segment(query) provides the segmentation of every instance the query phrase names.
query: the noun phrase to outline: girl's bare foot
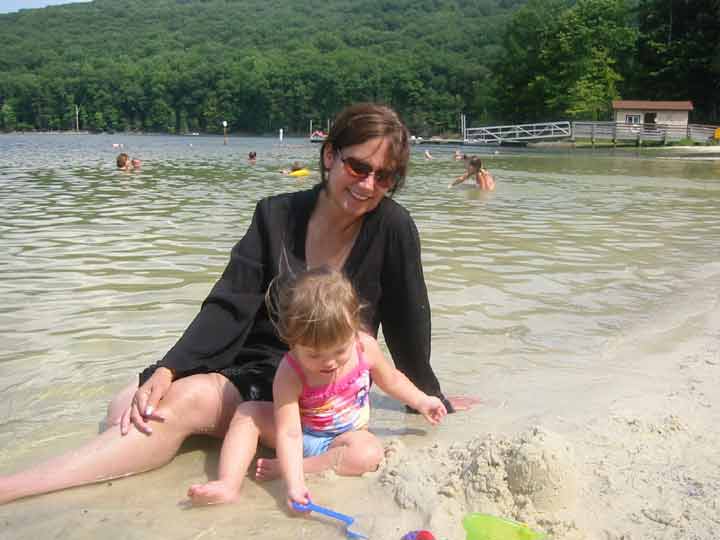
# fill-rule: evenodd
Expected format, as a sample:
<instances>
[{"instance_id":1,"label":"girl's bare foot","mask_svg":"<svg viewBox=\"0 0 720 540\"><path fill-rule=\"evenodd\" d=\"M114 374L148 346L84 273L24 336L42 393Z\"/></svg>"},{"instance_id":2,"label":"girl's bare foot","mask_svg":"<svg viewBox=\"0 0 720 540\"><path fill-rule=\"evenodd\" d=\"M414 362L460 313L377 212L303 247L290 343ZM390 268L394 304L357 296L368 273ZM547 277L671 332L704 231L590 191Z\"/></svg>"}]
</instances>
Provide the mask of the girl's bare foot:
<instances>
[{"instance_id":1,"label":"girl's bare foot","mask_svg":"<svg viewBox=\"0 0 720 540\"><path fill-rule=\"evenodd\" d=\"M259 481L266 481L280 478L282 473L278 459L262 458L257 458L256 471L255 478Z\"/></svg>"},{"instance_id":2,"label":"girl's bare foot","mask_svg":"<svg viewBox=\"0 0 720 540\"><path fill-rule=\"evenodd\" d=\"M222 481L218 480L209 482L204 484L196 484L191 486L187 493L193 505L197 506L221 504L233 502L238 498L239 494L237 490L232 488Z\"/></svg>"}]
</instances>

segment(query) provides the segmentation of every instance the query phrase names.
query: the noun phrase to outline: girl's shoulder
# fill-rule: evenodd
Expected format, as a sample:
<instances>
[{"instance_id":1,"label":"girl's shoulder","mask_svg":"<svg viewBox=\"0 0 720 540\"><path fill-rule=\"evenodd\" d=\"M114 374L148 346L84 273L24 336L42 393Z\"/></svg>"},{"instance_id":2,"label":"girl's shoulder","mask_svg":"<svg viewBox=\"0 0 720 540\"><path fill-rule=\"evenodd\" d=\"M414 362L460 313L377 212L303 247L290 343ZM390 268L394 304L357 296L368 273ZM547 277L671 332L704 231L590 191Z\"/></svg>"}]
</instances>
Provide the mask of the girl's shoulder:
<instances>
[{"instance_id":1,"label":"girl's shoulder","mask_svg":"<svg viewBox=\"0 0 720 540\"><path fill-rule=\"evenodd\" d=\"M362 354L366 364L371 368L372 368L379 354L382 354L376 338L366 332L360 331L358 334L358 348L360 353Z\"/></svg>"},{"instance_id":2,"label":"girl's shoulder","mask_svg":"<svg viewBox=\"0 0 720 540\"><path fill-rule=\"evenodd\" d=\"M274 383L277 385L282 385L283 387L297 389L298 392L302 391L303 385L303 377L300 366L291 358L289 354L285 354L282 359L279 365L274 378Z\"/></svg>"}]
</instances>

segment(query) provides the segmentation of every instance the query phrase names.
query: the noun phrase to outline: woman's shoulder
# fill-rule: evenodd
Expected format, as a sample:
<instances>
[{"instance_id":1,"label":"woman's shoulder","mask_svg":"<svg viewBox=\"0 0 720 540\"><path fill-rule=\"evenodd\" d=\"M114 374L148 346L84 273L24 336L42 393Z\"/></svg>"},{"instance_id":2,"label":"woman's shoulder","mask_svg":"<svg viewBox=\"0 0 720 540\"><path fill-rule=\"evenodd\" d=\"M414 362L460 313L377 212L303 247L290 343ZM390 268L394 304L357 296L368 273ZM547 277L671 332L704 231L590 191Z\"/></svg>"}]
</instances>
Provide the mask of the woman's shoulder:
<instances>
[{"instance_id":1,"label":"woman's shoulder","mask_svg":"<svg viewBox=\"0 0 720 540\"><path fill-rule=\"evenodd\" d=\"M378 217L384 224L391 225L406 225L414 222L410 213L405 207L390 197L385 197L376 210Z\"/></svg>"},{"instance_id":2,"label":"woman's shoulder","mask_svg":"<svg viewBox=\"0 0 720 540\"><path fill-rule=\"evenodd\" d=\"M258 207L267 212L283 211L287 211L298 208L313 208L318 195L318 185L308 190L297 191L271 195L263 198L258 203Z\"/></svg>"},{"instance_id":3,"label":"woman's shoulder","mask_svg":"<svg viewBox=\"0 0 720 540\"><path fill-rule=\"evenodd\" d=\"M302 201L310 199L316 199L317 197L319 186L314 186L314 187L306 190L287 192L270 195L260 199L259 204L272 205L287 204L293 202Z\"/></svg>"}]
</instances>

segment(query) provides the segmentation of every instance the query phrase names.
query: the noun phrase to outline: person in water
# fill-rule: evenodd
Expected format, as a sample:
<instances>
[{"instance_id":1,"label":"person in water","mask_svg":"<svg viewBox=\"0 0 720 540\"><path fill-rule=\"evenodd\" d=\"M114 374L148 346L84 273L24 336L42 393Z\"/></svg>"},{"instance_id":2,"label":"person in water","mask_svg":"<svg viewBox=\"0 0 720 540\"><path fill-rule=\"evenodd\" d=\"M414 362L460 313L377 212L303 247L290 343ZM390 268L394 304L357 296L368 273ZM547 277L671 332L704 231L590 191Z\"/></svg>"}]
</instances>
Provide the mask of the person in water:
<instances>
[{"instance_id":1,"label":"person in water","mask_svg":"<svg viewBox=\"0 0 720 540\"><path fill-rule=\"evenodd\" d=\"M258 480L268 480L283 476L286 483L288 505L309 503L310 494L305 483L304 474L332 470L339 475L357 476L377 469L384 455L381 441L367 429L370 417L369 393L372 380L386 393L418 411L432 424L438 424L446 414L446 408L438 397L426 395L385 359L376 339L362 330L361 304L349 280L336 270L321 268L305 272L285 285L269 289L266 299L268 312L275 315L273 320L279 335L290 348L281 361L274 380L273 403L262 401L245 401L236 409L221 449L218 480L191 486L187 494L195 505L227 503L236 500L259 442L277 449L277 459L258 458L255 475Z\"/></svg>"},{"instance_id":2,"label":"person in water","mask_svg":"<svg viewBox=\"0 0 720 540\"><path fill-rule=\"evenodd\" d=\"M294 161L291 166L290 169L285 169L281 170L281 173L285 175L290 175L291 173L303 170L305 167L298 161Z\"/></svg>"},{"instance_id":3,"label":"person in water","mask_svg":"<svg viewBox=\"0 0 720 540\"><path fill-rule=\"evenodd\" d=\"M452 187L463 182L469 178L474 178L478 187L482 190L491 191L495 189L495 182L494 178L490 172L483 168L482 160L476 156L471 156L469 157L465 157L466 166L466 170L464 174L457 177L454 181L450 183L448 187Z\"/></svg>"},{"instance_id":4,"label":"person in water","mask_svg":"<svg viewBox=\"0 0 720 540\"><path fill-rule=\"evenodd\" d=\"M131 159L127 153L122 153L117 156L116 160L116 164L118 169L127 171L132 170L139 170L141 167L141 161L138 159Z\"/></svg>"},{"instance_id":5,"label":"person in water","mask_svg":"<svg viewBox=\"0 0 720 540\"><path fill-rule=\"evenodd\" d=\"M16 473L0 477L0 504L23 497L135 474L163 466L173 459L184 440L195 433L223 439L239 404L250 401L272 401L274 373L288 349L271 323L264 301L268 286L277 275L281 258L287 258L297 270L328 266L348 276L364 306L363 325L369 335L377 336L380 326L395 365L424 393L439 398L449 412L478 403L471 398L446 399L430 363L431 312L422 266L419 235L411 215L393 197L404 185L409 157L409 137L406 128L392 108L364 102L341 110L320 150L320 183L313 188L271 196L259 201L246 233L233 247L228 265L202 304L198 313L178 341L162 359L148 367L111 401L105 423L110 427L80 448Z\"/></svg>"},{"instance_id":6,"label":"person in water","mask_svg":"<svg viewBox=\"0 0 720 540\"><path fill-rule=\"evenodd\" d=\"M118 155L116 159L116 164L118 169L125 170L129 170L131 166L130 158L128 154L123 152Z\"/></svg>"}]
</instances>

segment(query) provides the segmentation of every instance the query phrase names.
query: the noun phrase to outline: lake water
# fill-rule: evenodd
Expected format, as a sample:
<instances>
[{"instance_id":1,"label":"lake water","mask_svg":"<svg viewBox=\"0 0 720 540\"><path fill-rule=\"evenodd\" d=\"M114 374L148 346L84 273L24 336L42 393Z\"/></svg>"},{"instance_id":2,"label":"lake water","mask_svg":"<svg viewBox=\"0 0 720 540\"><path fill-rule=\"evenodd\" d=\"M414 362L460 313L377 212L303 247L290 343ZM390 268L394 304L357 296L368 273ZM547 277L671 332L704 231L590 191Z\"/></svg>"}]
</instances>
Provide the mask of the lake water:
<instances>
[{"instance_id":1,"label":"lake water","mask_svg":"<svg viewBox=\"0 0 720 540\"><path fill-rule=\"evenodd\" d=\"M317 180L317 146L300 139L239 138L189 137L108 135L0 135L0 344L0 473L77 444L95 432L109 398L145 365L160 358L183 331L225 265L232 245L244 232L258 198L310 186ZM430 148L436 159L426 162L419 147L414 148L407 187L395 198L413 214L421 234L424 265L433 313L433 364L447 394L481 394L498 412L490 422L523 423L542 413L544 398L567 385L580 384L584 373L594 373L588 387L603 381L603 370L634 370L632 359L614 357L612 353L633 328L646 326L671 311L688 309L720 275L720 160L673 159L670 151L476 149L499 184L494 193L483 193L468 184L447 189L450 180L462 172L462 164L451 160L453 147ZM407 435L420 424L404 419L399 406L379 396L373 422L382 434ZM141 172L117 172L113 161L121 150L144 161ZM282 177L278 171L298 159L316 171L307 180ZM258 151L257 165L250 166L245 159L249 150ZM512 414L500 405L513 401ZM469 428L460 423L450 433Z\"/></svg>"}]
</instances>

